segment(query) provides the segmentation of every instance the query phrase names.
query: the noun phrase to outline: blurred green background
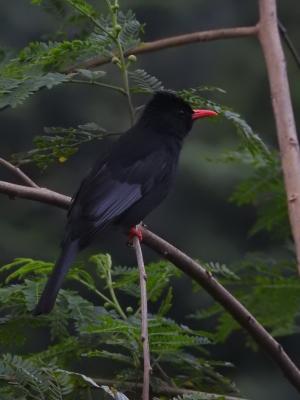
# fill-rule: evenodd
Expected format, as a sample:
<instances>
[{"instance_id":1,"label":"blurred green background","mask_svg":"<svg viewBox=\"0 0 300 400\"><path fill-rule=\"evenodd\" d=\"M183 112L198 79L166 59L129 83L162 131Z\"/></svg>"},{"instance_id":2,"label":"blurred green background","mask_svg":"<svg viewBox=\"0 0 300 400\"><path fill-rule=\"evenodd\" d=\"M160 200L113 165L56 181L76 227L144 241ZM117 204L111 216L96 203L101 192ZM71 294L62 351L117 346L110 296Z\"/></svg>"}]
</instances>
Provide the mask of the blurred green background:
<instances>
[{"instance_id":1,"label":"blurred green background","mask_svg":"<svg viewBox=\"0 0 300 400\"><path fill-rule=\"evenodd\" d=\"M239 208L227 201L235 185L249 173L248 169L209 161L237 145L234 127L224 122L199 121L195 126L185 145L175 189L167 200L145 221L149 227L194 257L202 260L228 263L241 259L249 251L261 251L267 254L276 251L276 243L263 234L253 237L247 235L255 219L255 209L248 207ZM161 79L165 87L179 89L207 85L222 87L228 93L214 95L216 100L231 107L242 115L270 146L277 146L276 134L264 61L258 41L254 37L195 44L138 56L138 66ZM31 149L33 136L42 134L44 126L72 126L93 121L108 129L123 131L129 126L126 103L118 95L99 88L69 85L50 90L43 90L16 109L7 109L1 113L1 156L9 158L10 154ZM257 2L236 0L196 0L184 1L129 0L120 2L123 9L132 8L140 21L145 23L145 41L192 31L254 24L257 20ZM65 220L65 212L42 204L2 196L0 211L0 244L1 264L15 257L28 257L52 260L56 258ZM260 400L297 399L297 394L283 378L277 368L265 355L244 348L242 335L234 335L226 346L220 346L214 357L233 361L237 367L231 373L245 397ZM56 20L25 0L13 0L5 2L0 1L0 46L20 49L30 41L39 40L55 31L58 25ZM68 163L54 165L42 173L33 166L26 166L26 170L40 185L71 195L104 146L108 146L109 142L86 144ZM116 263L131 265L135 263L134 253L125 245L124 237L112 234L105 238L100 237L86 253L109 251ZM294 0L278 1L280 17L297 47L299 43L300 6ZM175 302L177 317L182 318L196 308L201 308L202 297L192 292L189 280L185 279L177 289ZM300 72L290 54L286 51L291 88L296 118L300 103ZM299 337L280 340L292 357L300 362ZM104 66L113 79L117 79L115 67ZM144 99L138 95L133 99L136 106L143 103ZM147 261L158 257L153 253L146 251ZM2 180L10 178L6 171L0 170Z\"/></svg>"}]
</instances>

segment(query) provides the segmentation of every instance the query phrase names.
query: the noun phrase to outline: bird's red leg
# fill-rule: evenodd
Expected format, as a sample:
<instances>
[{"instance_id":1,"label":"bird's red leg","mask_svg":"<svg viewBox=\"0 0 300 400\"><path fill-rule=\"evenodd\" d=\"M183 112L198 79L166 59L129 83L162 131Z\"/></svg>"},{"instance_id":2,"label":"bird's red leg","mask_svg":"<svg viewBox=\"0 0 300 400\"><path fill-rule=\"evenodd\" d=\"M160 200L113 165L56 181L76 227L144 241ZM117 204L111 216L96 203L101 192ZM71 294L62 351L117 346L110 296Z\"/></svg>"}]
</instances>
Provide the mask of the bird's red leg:
<instances>
[{"instance_id":1,"label":"bird's red leg","mask_svg":"<svg viewBox=\"0 0 300 400\"><path fill-rule=\"evenodd\" d=\"M143 238L142 232L139 226L139 225L135 226L132 226L129 231L129 235L128 238L129 243L132 243L133 238L136 237L138 238L140 242L144 239Z\"/></svg>"}]
</instances>

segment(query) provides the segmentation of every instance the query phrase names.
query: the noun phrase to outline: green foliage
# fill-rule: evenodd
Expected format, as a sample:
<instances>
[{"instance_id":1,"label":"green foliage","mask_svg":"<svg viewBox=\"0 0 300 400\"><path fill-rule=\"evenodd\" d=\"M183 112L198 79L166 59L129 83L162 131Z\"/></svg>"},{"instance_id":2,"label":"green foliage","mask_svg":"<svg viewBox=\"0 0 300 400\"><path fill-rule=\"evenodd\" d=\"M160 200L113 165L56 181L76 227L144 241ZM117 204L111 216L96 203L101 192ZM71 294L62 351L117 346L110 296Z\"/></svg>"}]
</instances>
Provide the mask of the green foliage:
<instances>
[{"instance_id":1,"label":"green foliage","mask_svg":"<svg viewBox=\"0 0 300 400\"><path fill-rule=\"evenodd\" d=\"M93 122L74 127L67 128L59 127L45 127L44 130L47 135L36 136L34 139L34 144L35 148L26 152L12 155L13 162L20 165L25 163L34 162L39 168L44 169L56 161L63 163L76 153L81 145L96 140L101 140L113 134L107 132L97 124Z\"/></svg>"},{"instance_id":2,"label":"green foliage","mask_svg":"<svg viewBox=\"0 0 300 400\"><path fill-rule=\"evenodd\" d=\"M28 359L23 359L22 357L14 355L6 354L1 357L0 364L0 372L1 380L7 383L7 385L0 389L4 395L16 396L16 398L48 400L60 400L74 389L69 376L61 372L54 366L49 364L46 366L41 363L33 362Z\"/></svg>"},{"instance_id":3,"label":"green foliage","mask_svg":"<svg viewBox=\"0 0 300 400\"><path fill-rule=\"evenodd\" d=\"M205 262L200 264L209 272L221 279L225 279L227 278L232 281L240 279L238 275L236 274L224 264L222 264L218 262Z\"/></svg>"},{"instance_id":4,"label":"green foliage","mask_svg":"<svg viewBox=\"0 0 300 400\"><path fill-rule=\"evenodd\" d=\"M78 40L71 41L73 42L49 43L49 44L33 42L20 52L19 56L8 61L0 66L0 72L1 77L0 84L0 110L9 106L14 107L22 103L32 94L45 87L49 89L53 87L69 80L69 76L58 71L59 67L66 62L71 63L74 58L88 47L86 42Z\"/></svg>"},{"instance_id":5,"label":"green foliage","mask_svg":"<svg viewBox=\"0 0 300 400\"><path fill-rule=\"evenodd\" d=\"M67 2L75 11L88 18L93 24L93 28L89 34L83 39L66 40L46 43L42 42L32 42L20 52L18 56L4 62L0 65L0 108L13 107L23 103L30 95L45 87L49 89L64 82L68 82L79 74L70 71L74 69L75 64L78 66L82 61L92 57L96 54L99 56L112 57L117 48L117 37L121 44L124 52L125 51L135 46L139 43L139 35L142 28L132 12L128 11L125 15L121 10L117 15L117 21L121 26L121 31L116 34L110 17L103 17L87 2L80 0L67 0ZM56 9L61 9L61 3L57 2ZM40 5L43 1L36 1L32 3ZM100 73L96 72L93 76Z\"/></svg>"},{"instance_id":6,"label":"green foliage","mask_svg":"<svg viewBox=\"0 0 300 400\"><path fill-rule=\"evenodd\" d=\"M130 72L129 77L131 81L131 90L132 92L141 93L152 93L156 91L163 90L164 88L161 82L156 77L152 76L145 71L141 69L137 69L136 71Z\"/></svg>"},{"instance_id":7,"label":"green foliage","mask_svg":"<svg viewBox=\"0 0 300 400\"><path fill-rule=\"evenodd\" d=\"M114 366L114 372L105 376L116 380L118 389L125 390L131 382L137 394L136 382L142 382L142 356L139 279L137 269L113 265L110 255L96 255L90 258L92 269L82 265L74 265L67 278L72 287L80 287L98 306L71 290L61 290L54 310L50 315L34 318L30 313L37 301L53 263L21 257L0 268L3 283L0 287L0 346L11 352L24 351L24 356L5 354L0 359L0 395L2 400L55 399L72 398L76 392L86 399L92 389L103 390L113 398L127 398L111 387L98 385L97 380L72 370L77 362L91 359L101 366L108 362ZM136 60L129 51L140 44L143 27L130 10L126 12L119 10L118 3L107 0L107 16L103 15L88 2L81 0L32 0L32 4L42 6L63 21L62 27L84 25L80 33L69 37L66 31L54 33L60 40L30 43L16 55L0 50L0 109L18 106L39 90L66 83L85 84L113 90L127 97L130 104L130 94L151 93L164 88L162 82L142 69L132 69ZM183 395L177 399L210 399L212 393L226 393L237 392L231 381L219 373L219 368L232 367L229 363L212 361L209 356L208 348L226 340L230 334L240 329L236 322L217 304L193 314L196 323L208 318L215 319L217 326L214 333L192 328L170 318L173 305L173 281L180 278L178 271L167 261L147 265L148 280L149 318L149 332L152 372L151 381L152 389L158 390L171 382L179 387L201 392ZM203 92L225 92L220 88L203 87L176 92L194 107L205 107L218 111L219 117L215 121L228 120L235 126L239 141L237 150L226 153L219 161L240 163L249 167L249 177L239 184L229 200L240 206L251 205L257 208L257 219L249 234L266 230L284 243L290 236L284 188L278 153L268 149L260 138L238 113L203 96ZM253 314L276 336L289 335L299 331L298 326L300 285L295 273L295 261L293 257L286 261L271 260L260 256L250 256L230 268L219 262L202 263L209 274L216 275ZM32 162L44 169L55 161L65 162L86 142L102 139L110 134L96 123L92 122L76 127L67 128L57 127L45 128L45 134L34 139L34 149L14 157L14 161L19 164ZM89 69L90 59L95 57L104 63L112 60L122 76L123 86L116 85L106 71ZM30 345L32 338L45 333L48 343L42 349L25 351ZM215 394L213 398L227 398Z\"/></svg>"},{"instance_id":8,"label":"green foliage","mask_svg":"<svg viewBox=\"0 0 300 400\"><path fill-rule=\"evenodd\" d=\"M0 289L0 308L1 318L0 343L15 350L29 343L33 335L37 335L43 329L48 328L50 345L36 353L26 355L24 360L38 370L31 375L45 374L42 364L55 361L54 374L63 369L68 370L77 359L108 360L115 365L113 379L118 379L120 391L126 388L128 381L142 380L142 352L140 310L138 290L138 273L137 269L114 266L109 255L98 254L90 258L93 268L92 272L83 265L74 266L68 275L69 280L86 287L100 305L95 306L90 302L70 290L61 290L53 313L38 318L31 316L30 312L34 307L42 290L45 274L50 273L51 263L29 259L18 259L2 267L0 273L5 276L5 282ZM202 330L196 330L170 319L167 315L172 306L172 291L169 286L174 279L179 277L176 268L169 263L161 261L147 266L149 289L149 297L154 309L158 309L158 313L149 314L149 336L153 374L153 385L167 384L169 373L178 385L200 388L208 391L217 390L222 393L234 390L232 383L217 371L218 367L230 365L222 363L218 365L208 358L208 346L213 346L213 335ZM131 309L121 306L119 299L123 292L126 296ZM26 385L26 389L33 395L38 388ZM23 332L18 340L8 332ZM71 380L73 391L77 386L76 381ZM163 368L165 375L160 374ZM47 371L50 380L52 375ZM41 383L43 378L38 375ZM47 394L48 387L44 387ZM12 389L7 389L10 394Z\"/></svg>"},{"instance_id":9,"label":"green foliage","mask_svg":"<svg viewBox=\"0 0 300 400\"><path fill-rule=\"evenodd\" d=\"M97 17L98 13L97 12L92 6L91 4L83 0L65 0L72 8L78 10L78 12L87 16L90 18L92 18Z\"/></svg>"},{"instance_id":10,"label":"green foliage","mask_svg":"<svg viewBox=\"0 0 300 400\"><path fill-rule=\"evenodd\" d=\"M240 206L247 205L254 205L257 209L257 219L250 231L251 236L263 230L267 231L277 238L285 240L289 238L291 233L289 224L287 206L286 195L284 187L279 155L275 150L267 156L263 153L253 156L245 152L241 151L239 152L232 152L225 155L225 161L243 164L247 166L250 170L250 176L239 184L234 191L230 198L231 201Z\"/></svg>"},{"instance_id":11,"label":"green foliage","mask_svg":"<svg viewBox=\"0 0 300 400\"><path fill-rule=\"evenodd\" d=\"M104 87L126 94L126 78L130 82L129 90L133 93L151 93L163 89L163 85L156 77L152 76L142 69L131 70L132 62L129 56L128 61L123 60L125 52L129 53L131 48L138 46L143 28L132 11L123 12L111 2L107 2L108 8L108 16L101 15L90 3L82 0L48 1L39 0L31 2L36 5L42 5L60 15L80 15L90 22L90 30L79 39L43 42L33 42L20 51L19 55L1 64L0 69L1 76L0 83L0 108L14 107L22 103L31 95L44 87L50 88L63 83L77 83L93 85ZM55 161L64 162L77 152L81 144L97 139L103 139L107 134L104 128L99 127L96 123L90 123L77 127L65 128L57 127L45 128L46 135L40 135L34 138L34 149L13 156L13 161L18 164L33 162L40 168L45 169ZM184 90L177 92L194 107L204 106L212 108L235 125L241 141L241 145L253 155L262 152L267 159L269 153L261 140L238 114L229 109L203 97L203 91L216 90L223 93L222 89L205 87L201 88ZM124 77L124 89L110 82L105 71L92 71L84 67L85 62L95 55L109 59L116 58L116 63ZM259 224L256 229L261 229Z\"/></svg>"},{"instance_id":12,"label":"green foliage","mask_svg":"<svg viewBox=\"0 0 300 400\"><path fill-rule=\"evenodd\" d=\"M273 336L284 336L293 334L299 331L299 324L298 317L300 310L298 298L300 294L300 285L299 278L296 274L296 265L294 260L284 261L266 258L256 254L251 254L242 261L230 268L239 272L240 279L226 277L224 283L230 287L231 291L259 321L263 326L267 327ZM217 318L216 341L225 341L232 332L241 329L235 320L218 305L213 305L207 309L197 312L192 316L197 319ZM249 338L247 343L254 344Z\"/></svg>"},{"instance_id":13,"label":"green foliage","mask_svg":"<svg viewBox=\"0 0 300 400\"><path fill-rule=\"evenodd\" d=\"M10 78L7 73L6 77L1 76L0 85L0 109L9 106L13 107L13 108L22 103L32 94L45 87L49 89L53 88L55 86L67 81L68 77L63 74L52 72L44 74L36 68L26 69L20 77L13 77L12 73ZM4 76L6 71L0 71Z\"/></svg>"},{"instance_id":14,"label":"green foliage","mask_svg":"<svg viewBox=\"0 0 300 400\"><path fill-rule=\"evenodd\" d=\"M222 395L219 396L217 395L213 397L210 396L205 393L191 393L189 394L184 394L181 396L175 397L171 400L226 400L227 398L226 396L222 396ZM238 397L234 397L235 400L239 400L239 399ZM230 397L230 399L233 399L233 397ZM245 399L240 399L240 400L244 400Z\"/></svg>"},{"instance_id":15,"label":"green foliage","mask_svg":"<svg viewBox=\"0 0 300 400\"><path fill-rule=\"evenodd\" d=\"M117 16L117 22L121 25L121 30L118 36L122 47L124 51L128 51L133 48L137 47L140 43L140 35L143 31L143 27L140 23L136 18L134 13L130 9L127 13L119 12Z\"/></svg>"},{"instance_id":16,"label":"green foliage","mask_svg":"<svg viewBox=\"0 0 300 400\"><path fill-rule=\"evenodd\" d=\"M179 271L175 270L172 264L165 261L161 261L157 263L152 263L147 266L147 272L149 273L149 277L147 281L148 300L155 302L160 298L165 288L170 282L171 277L180 275ZM136 268L132 268L116 267L113 271L113 275L115 282L115 287L125 292L130 295L140 298L139 279Z\"/></svg>"},{"instance_id":17,"label":"green foliage","mask_svg":"<svg viewBox=\"0 0 300 400\"><path fill-rule=\"evenodd\" d=\"M36 357L26 358L19 356L8 354L4 354L0 360L0 378L1 384L0 389L1 399L10 400L14 399L21 400L61 400L67 398L74 398L74 391L76 387L76 394L82 393L86 396L90 392L90 388L97 389L110 395L109 398L118 399L128 399L125 395L105 385L99 385L91 378L83 374L59 368L55 363L51 362L46 364L40 359Z\"/></svg>"},{"instance_id":18,"label":"green foliage","mask_svg":"<svg viewBox=\"0 0 300 400\"><path fill-rule=\"evenodd\" d=\"M220 91L220 88L213 88L193 88L179 91L178 93L183 99L187 101L195 108L202 108L200 107L208 108L215 111L222 117L230 121L236 127L236 131L240 140L240 148L244 149L254 157L262 154L266 158L271 157L270 152L260 137L252 129L244 119L237 113L229 109L227 106L221 105L211 100L207 99L202 96L202 92L208 90L208 89Z\"/></svg>"}]
</instances>

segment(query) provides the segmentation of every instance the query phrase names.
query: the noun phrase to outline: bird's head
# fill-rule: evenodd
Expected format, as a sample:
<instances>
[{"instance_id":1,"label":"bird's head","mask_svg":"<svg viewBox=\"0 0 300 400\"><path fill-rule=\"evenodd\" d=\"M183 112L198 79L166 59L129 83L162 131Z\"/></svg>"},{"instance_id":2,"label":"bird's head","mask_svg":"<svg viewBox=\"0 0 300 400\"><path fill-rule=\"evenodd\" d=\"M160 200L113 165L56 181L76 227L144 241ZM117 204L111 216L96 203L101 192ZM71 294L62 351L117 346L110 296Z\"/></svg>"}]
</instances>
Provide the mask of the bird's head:
<instances>
[{"instance_id":1,"label":"bird's head","mask_svg":"<svg viewBox=\"0 0 300 400\"><path fill-rule=\"evenodd\" d=\"M181 98L171 92L165 91L160 91L155 93L153 97L146 106L140 120L147 123L149 125L159 133L172 135L183 139L191 129L194 121L200 118L215 116L217 115L216 111L199 109L193 110L189 104Z\"/></svg>"}]
</instances>

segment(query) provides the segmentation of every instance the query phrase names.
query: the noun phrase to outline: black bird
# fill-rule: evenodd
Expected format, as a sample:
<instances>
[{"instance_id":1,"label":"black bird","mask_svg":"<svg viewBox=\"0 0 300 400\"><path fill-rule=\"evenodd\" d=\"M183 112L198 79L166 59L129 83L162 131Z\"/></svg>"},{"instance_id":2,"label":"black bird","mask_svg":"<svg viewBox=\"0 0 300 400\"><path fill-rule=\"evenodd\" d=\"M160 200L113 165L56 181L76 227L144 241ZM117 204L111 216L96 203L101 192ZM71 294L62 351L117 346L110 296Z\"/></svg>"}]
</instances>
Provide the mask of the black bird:
<instances>
[{"instance_id":1,"label":"black bird","mask_svg":"<svg viewBox=\"0 0 300 400\"><path fill-rule=\"evenodd\" d=\"M140 118L135 125L122 135L113 145L109 155L98 161L82 183L74 197L68 213L67 223L60 256L40 298L39 302L34 311L35 315L49 313L54 306L57 295L65 276L77 253L88 245L97 233L110 225L118 225L128 230L138 224L156 207L161 203L168 193L174 179L180 152L185 137L191 129L194 121L199 118L217 115L214 111L206 110L192 110L189 104L172 93L164 91L156 92L146 106Z\"/></svg>"}]
</instances>

